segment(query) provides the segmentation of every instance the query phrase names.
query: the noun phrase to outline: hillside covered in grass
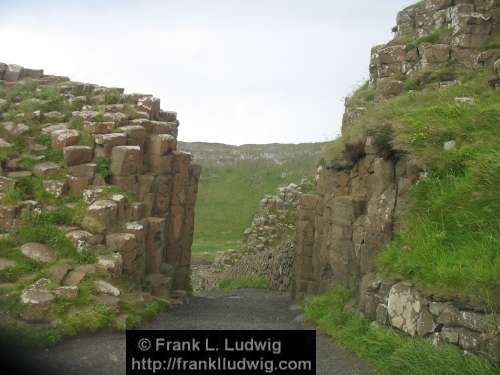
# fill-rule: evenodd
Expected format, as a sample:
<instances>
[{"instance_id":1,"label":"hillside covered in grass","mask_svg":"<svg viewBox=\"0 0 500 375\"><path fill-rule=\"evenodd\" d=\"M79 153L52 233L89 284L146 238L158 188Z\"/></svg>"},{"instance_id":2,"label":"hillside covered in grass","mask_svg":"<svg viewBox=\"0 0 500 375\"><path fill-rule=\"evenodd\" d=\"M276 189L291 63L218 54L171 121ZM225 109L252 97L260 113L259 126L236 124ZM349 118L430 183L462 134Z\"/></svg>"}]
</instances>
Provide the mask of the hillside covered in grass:
<instances>
[{"instance_id":1,"label":"hillside covered in grass","mask_svg":"<svg viewBox=\"0 0 500 375\"><path fill-rule=\"evenodd\" d=\"M344 345L366 358L385 373L420 374L470 374L497 373L500 360L499 320L500 306L500 53L498 42L500 33L499 6L497 2L470 1L464 2L424 0L398 13L394 40L372 48L369 69L371 78L347 99L342 126L342 136L326 145L317 178L317 192L303 201L298 215L303 221L297 228L297 250L296 295L304 296L312 291L325 293L306 302L306 315ZM477 354L481 359L464 356L460 351Z\"/></svg>"},{"instance_id":2,"label":"hillside covered in grass","mask_svg":"<svg viewBox=\"0 0 500 375\"><path fill-rule=\"evenodd\" d=\"M301 155L293 157L289 160L279 164L274 161L258 157L254 160L245 160L232 162L223 166L209 165L204 166L200 180L196 207L195 228L193 247L193 252L212 252L237 248L245 230L251 223L253 217L259 206L260 201L265 195L274 193L277 188L292 182L298 183L304 178L309 178L313 176L319 157L313 153L306 156ZM317 151L321 151L322 143L315 146Z\"/></svg>"},{"instance_id":3,"label":"hillside covered in grass","mask_svg":"<svg viewBox=\"0 0 500 375\"><path fill-rule=\"evenodd\" d=\"M482 68L462 69L459 64L451 63L433 74L420 90L409 90L397 97L382 103L364 102L368 109L343 136L327 147L327 160L335 160L336 151L366 134L373 135L381 142L388 143L391 148L407 155L424 171L424 176L412 189L410 206L404 216L401 230L397 237L379 257L379 271L388 277L410 279L422 288L452 296L460 295L466 298L480 299L493 303L500 299L500 229L499 225L500 197L500 93L488 85L492 73ZM436 90L440 75L451 75L461 81L461 85ZM369 90L364 86L353 98L357 100ZM465 104L456 98L471 98ZM444 144L455 145L449 150Z\"/></svg>"}]
</instances>

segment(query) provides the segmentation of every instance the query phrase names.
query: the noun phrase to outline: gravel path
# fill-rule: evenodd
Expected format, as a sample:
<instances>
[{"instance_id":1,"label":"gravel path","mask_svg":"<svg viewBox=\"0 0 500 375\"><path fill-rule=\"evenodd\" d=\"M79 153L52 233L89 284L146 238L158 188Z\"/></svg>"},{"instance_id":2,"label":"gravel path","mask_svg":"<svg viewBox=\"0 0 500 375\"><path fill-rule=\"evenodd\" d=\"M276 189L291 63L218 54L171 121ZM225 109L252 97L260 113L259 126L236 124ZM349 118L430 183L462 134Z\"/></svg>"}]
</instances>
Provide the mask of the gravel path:
<instances>
[{"instance_id":1,"label":"gravel path","mask_svg":"<svg viewBox=\"0 0 500 375\"><path fill-rule=\"evenodd\" d=\"M274 292L258 290L240 290L227 292L220 291L207 293L193 297L187 304L176 306L146 326L145 329L242 329L247 330L270 329L302 329L306 328L297 318L300 313L293 305L288 296ZM52 348L36 353L35 358L44 367L50 365L54 373L58 370L62 373L78 375L125 375L125 334L113 332L103 332L98 334L85 336L70 340ZM374 374L355 355L335 346L328 338L318 333L317 344L317 375L357 375Z\"/></svg>"}]
</instances>

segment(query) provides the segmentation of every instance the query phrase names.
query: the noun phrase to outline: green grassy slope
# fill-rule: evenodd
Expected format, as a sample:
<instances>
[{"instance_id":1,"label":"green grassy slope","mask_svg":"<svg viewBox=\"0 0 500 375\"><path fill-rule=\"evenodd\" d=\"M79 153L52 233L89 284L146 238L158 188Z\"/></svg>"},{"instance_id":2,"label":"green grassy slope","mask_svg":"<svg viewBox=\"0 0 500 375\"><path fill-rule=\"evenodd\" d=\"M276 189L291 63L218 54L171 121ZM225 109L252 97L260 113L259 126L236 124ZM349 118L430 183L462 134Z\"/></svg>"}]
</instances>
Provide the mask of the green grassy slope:
<instances>
[{"instance_id":1,"label":"green grassy slope","mask_svg":"<svg viewBox=\"0 0 500 375\"><path fill-rule=\"evenodd\" d=\"M193 252L213 252L237 247L245 229L249 226L262 198L267 194L275 193L277 188L291 182L300 182L301 178L313 176L317 160L316 156L296 158L280 165L268 160L241 161L234 165L221 167L208 167L203 169L197 200L195 222L195 233L193 247Z\"/></svg>"},{"instance_id":2,"label":"green grassy slope","mask_svg":"<svg viewBox=\"0 0 500 375\"><path fill-rule=\"evenodd\" d=\"M499 368L485 360L465 353L458 348L450 345L436 347L428 340L420 338L413 338L402 334L395 330L390 330L370 324L371 322L361 317L351 314L345 309L352 297L350 293L342 289L337 289L324 295L311 297L306 300L304 312L307 319L316 323L321 330L334 338L335 342L350 350L354 351L382 374L393 375L441 375L445 374L462 375L491 375L498 374Z\"/></svg>"},{"instance_id":3,"label":"green grassy slope","mask_svg":"<svg viewBox=\"0 0 500 375\"><path fill-rule=\"evenodd\" d=\"M438 71L425 75L427 82L407 86L419 87L419 91L411 91L381 104L365 101L368 110L355 124L349 133L328 146L329 158L334 159L345 143L353 141L362 134L372 134L382 142L388 142L397 149L408 155L428 173L412 190L410 207L404 217L402 230L394 241L379 256L379 271L387 277L412 280L421 288L450 297L458 297L496 305L500 299L500 94L487 85L492 73L481 70L467 70L451 63ZM452 74L463 81L461 86L437 89L433 84L438 81L441 74ZM455 97L474 97L475 104L455 104ZM449 151L444 150L443 143L454 139L458 147ZM358 93L359 97L370 98L368 87L364 87Z\"/></svg>"}]
</instances>

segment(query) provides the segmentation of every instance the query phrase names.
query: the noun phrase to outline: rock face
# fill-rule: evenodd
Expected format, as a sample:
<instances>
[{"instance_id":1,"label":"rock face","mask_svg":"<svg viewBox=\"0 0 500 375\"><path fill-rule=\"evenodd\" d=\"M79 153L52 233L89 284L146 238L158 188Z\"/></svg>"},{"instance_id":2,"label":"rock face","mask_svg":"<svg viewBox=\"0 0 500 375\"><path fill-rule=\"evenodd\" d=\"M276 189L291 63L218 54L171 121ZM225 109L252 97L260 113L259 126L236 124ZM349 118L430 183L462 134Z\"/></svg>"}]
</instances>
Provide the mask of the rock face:
<instances>
[{"instance_id":1,"label":"rock face","mask_svg":"<svg viewBox=\"0 0 500 375\"><path fill-rule=\"evenodd\" d=\"M315 194L304 194L300 202L297 220L294 296L301 299L305 294L325 291L335 286L341 286L359 293L359 309L366 318L395 328L410 335L432 338L435 344L453 343L468 351L484 354L498 361L500 356L499 316L487 306L479 306L454 300L443 300L428 294L405 281L395 283L379 278L376 274L375 260L377 255L393 238L399 227L400 217L405 207L410 187L424 175L403 153L393 149L392 145L374 137L365 135L347 144L339 157L319 168L316 176L317 190ZM375 105L407 91L423 77L435 74L436 80L430 82L432 88L439 89L461 84L452 73L443 71L447 64L458 64L470 68L475 66L488 67L495 75L489 82L493 88L500 89L500 49L482 49L490 36L497 35L500 28L500 3L496 1L476 1L424 0L398 13L395 39L387 44L374 47L371 52L370 79L365 89L370 92ZM367 108L359 106L359 98L354 97L346 99L346 111L343 118L342 131L346 137L352 124L366 113ZM468 106L476 104L473 97L456 97L455 105ZM444 150L450 152L457 147L457 141L450 139L443 144Z\"/></svg>"},{"instance_id":2,"label":"rock face","mask_svg":"<svg viewBox=\"0 0 500 375\"><path fill-rule=\"evenodd\" d=\"M378 150L373 139L369 136L362 145L357 145L360 149L357 159L350 168L344 168L340 165L328 168L320 167L317 176L317 194L307 194L303 196L300 203L297 223L296 278L295 292L297 296L326 290L333 285L340 285L352 289L357 289L363 276L375 270L375 258L379 250L392 239L398 224L398 219L405 205L407 189L418 179L420 171L403 157L396 160L384 157L382 151Z\"/></svg>"},{"instance_id":3,"label":"rock face","mask_svg":"<svg viewBox=\"0 0 500 375\"><path fill-rule=\"evenodd\" d=\"M175 112L161 110L159 98L143 94L127 94L121 89L69 81L67 77L47 76L41 71L0 63L0 84L8 89L24 84L23 79L31 79L37 88L28 99L33 106L43 107L48 101L37 97L46 84L59 95L67 108L78 107L76 111L46 111L42 108L32 113L18 113L15 118L0 122L1 129L0 149L10 149L18 136L26 137L27 149L22 152L27 155L33 154L33 162L24 170L20 167L22 158L3 161L0 167L0 232L16 229L23 212L43 212L63 203L59 198L83 197L83 202L72 202L73 208L82 203L82 221L66 233L66 237L73 242L79 253L108 249L111 253L96 253L97 262L91 269L84 267L69 268L55 262L52 278L63 284L57 295L69 299L74 297L74 287L95 272L101 276L112 278L125 274L137 283L139 287L152 288L146 276L153 273L154 284L163 286L154 290L157 296L167 298L171 291L190 290L190 265L196 195L201 168L192 163L192 155L177 149L177 135L179 123ZM34 176L40 180L44 191L57 203L53 205L24 202L4 204L2 200L5 192L15 187L20 177ZM56 252L42 244L25 244L21 249L22 253L32 260L43 263L58 261ZM10 100L1 99L0 107L11 105L16 108L23 99L15 97ZM47 145L36 139L41 135L48 137L50 141ZM117 296L113 294L100 298L101 302ZM10 263L4 261L2 267L11 267ZM50 159L42 151L51 151ZM26 115L30 121L22 122ZM60 162L59 153L64 157Z\"/></svg>"},{"instance_id":4,"label":"rock face","mask_svg":"<svg viewBox=\"0 0 500 375\"><path fill-rule=\"evenodd\" d=\"M487 65L494 68L500 57L500 49L483 50L482 45L500 28L500 4L495 1L472 0L468 1L456 1L424 0L403 10L398 14L395 28L395 38L387 44L373 47L371 53L369 87L376 90L375 99L381 101L403 92L405 81L424 71L430 72L435 71L444 64L451 62L457 62L469 67ZM359 108L354 101L347 99L342 131L347 130L359 113ZM460 84L452 74L442 76L438 87ZM500 87L500 77L496 68L496 76L490 80L491 86Z\"/></svg>"},{"instance_id":5,"label":"rock face","mask_svg":"<svg viewBox=\"0 0 500 375\"><path fill-rule=\"evenodd\" d=\"M282 291L289 291L293 283L294 250L295 244L293 233L295 228L295 219L297 206L304 191L310 188L310 183L304 180L300 185L292 184L279 188L277 195L269 195L263 198L260 207L253 220L251 226L244 232L244 238L238 251L234 250L219 252L211 266L193 266L193 290L215 289L224 279L237 279L243 277L249 277L257 279L266 279L272 289Z\"/></svg>"}]
</instances>

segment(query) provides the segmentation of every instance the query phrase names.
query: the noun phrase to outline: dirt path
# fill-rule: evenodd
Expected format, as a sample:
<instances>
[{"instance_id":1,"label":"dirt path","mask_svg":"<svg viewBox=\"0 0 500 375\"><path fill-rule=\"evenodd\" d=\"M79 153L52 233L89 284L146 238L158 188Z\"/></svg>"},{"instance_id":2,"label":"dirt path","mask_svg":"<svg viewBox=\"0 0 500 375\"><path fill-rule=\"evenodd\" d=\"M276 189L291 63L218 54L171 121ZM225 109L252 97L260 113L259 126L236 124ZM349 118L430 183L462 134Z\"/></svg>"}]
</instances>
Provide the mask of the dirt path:
<instances>
[{"instance_id":1,"label":"dirt path","mask_svg":"<svg viewBox=\"0 0 500 375\"><path fill-rule=\"evenodd\" d=\"M212 292L194 297L187 304L175 307L149 324L145 329L243 329L247 330L270 329L303 329L304 325L295 319L300 312L293 308L291 300L285 295L275 292L255 290L241 290L228 292ZM125 375L125 335L114 332L104 332L99 334L71 340L52 348L36 354L36 360L40 361L68 374L83 375ZM325 336L318 334L317 345L317 353L318 375L358 375L373 374L356 356L337 347Z\"/></svg>"}]
</instances>

